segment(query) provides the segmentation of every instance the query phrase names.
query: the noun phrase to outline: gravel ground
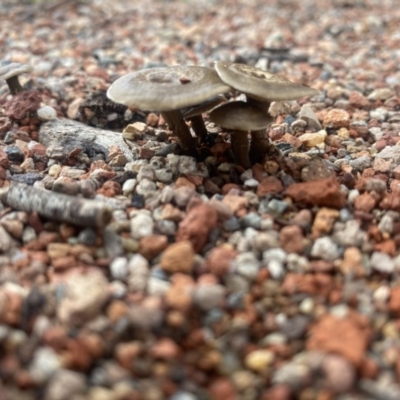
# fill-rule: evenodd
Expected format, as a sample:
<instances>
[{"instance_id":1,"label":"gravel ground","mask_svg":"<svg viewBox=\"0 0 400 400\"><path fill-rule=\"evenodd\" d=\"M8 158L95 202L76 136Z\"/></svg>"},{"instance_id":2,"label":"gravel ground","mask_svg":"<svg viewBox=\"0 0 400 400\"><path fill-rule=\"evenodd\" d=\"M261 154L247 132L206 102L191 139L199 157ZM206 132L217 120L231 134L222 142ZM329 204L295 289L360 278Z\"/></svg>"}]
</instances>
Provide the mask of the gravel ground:
<instances>
[{"instance_id":1,"label":"gravel ground","mask_svg":"<svg viewBox=\"0 0 400 400\"><path fill-rule=\"evenodd\" d=\"M0 207L0 399L91 400L192 400L196 399L255 400L400 399L400 250L400 70L400 9L394 0L268 0L160 1L84 0L25 3L3 0L0 5L0 67L12 62L32 64L33 71L19 77L26 90L12 97L4 81L0 81L0 185L4 191L13 180L31 186L40 192L95 199L112 210L112 221L101 228L47 219L36 212L26 212L4 200ZM120 107L106 100L103 92L121 75L146 67L179 64L212 66L217 59L255 65L320 90L318 96L287 102L287 108L276 105L275 120L268 133L271 141L283 153L245 170L232 162L227 134L207 121L210 142L201 161L171 152L174 140L160 116ZM131 151L124 152L116 140L103 154L95 145L69 147L62 118L85 123L71 126L81 135L115 136L129 123L136 123L134 134L123 133Z\"/></svg>"}]
</instances>

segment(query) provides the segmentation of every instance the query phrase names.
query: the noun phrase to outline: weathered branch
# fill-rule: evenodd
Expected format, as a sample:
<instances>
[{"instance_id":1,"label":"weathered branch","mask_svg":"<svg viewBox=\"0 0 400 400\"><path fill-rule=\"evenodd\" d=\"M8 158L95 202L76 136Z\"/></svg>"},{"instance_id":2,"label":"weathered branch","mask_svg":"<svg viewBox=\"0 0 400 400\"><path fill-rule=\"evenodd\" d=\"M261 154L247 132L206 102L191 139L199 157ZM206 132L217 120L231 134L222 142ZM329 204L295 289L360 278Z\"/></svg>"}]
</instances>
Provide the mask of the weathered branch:
<instances>
[{"instance_id":1,"label":"weathered branch","mask_svg":"<svg viewBox=\"0 0 400 400\"><path fill-rule=\"evenodd\" d=\"M107 205L99 201L88 199L78 198L62 194L36 188L23 184L18 183L2 189L0 189L0 198L3 204L10 207L15 210L25 211L29 213L36 212L40 215L49 219L61 222L65 222L80 226L98 228L104 227L110 222L112 215L112 209Z\"/></svg>"}]
</instances>

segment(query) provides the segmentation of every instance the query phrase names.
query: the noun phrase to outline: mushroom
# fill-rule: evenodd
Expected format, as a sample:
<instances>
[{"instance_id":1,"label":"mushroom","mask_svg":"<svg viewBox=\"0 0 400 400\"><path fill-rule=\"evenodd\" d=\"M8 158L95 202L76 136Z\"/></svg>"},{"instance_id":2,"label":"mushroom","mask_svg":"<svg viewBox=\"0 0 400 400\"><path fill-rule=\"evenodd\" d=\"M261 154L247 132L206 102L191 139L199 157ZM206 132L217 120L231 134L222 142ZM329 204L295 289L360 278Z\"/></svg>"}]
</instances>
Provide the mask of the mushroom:
<instances>
[{"instance_id":1,"label":"mushroom","mask_svg":"<svg viewBox=\"0 0 400 400\"><path fill-rule=\"evenodd\" d=\"M308 96L313 96L319 92L315 89L290 81L285 78L251 66L223 61L216 61L215 68L222 81L231 86L235 89L245 94L249 104L258 107L267 112L272 101L286 101ZM251 133L251 141L250 156L253 161L261 161L266 152L269 150L269 142L265 128L259 131L256 130Z\"/></svg>"},{"instance_id":2,"label":"mushroom","mask_svg":"<svg viewBox=\"0 0 400 400\"><path fill-rule=\"evenodd\" d=\"M25 64L15 63L11 63L0 68L0 79L6 80L6 82L12 95L15 95L23 90L18 78L19 75L32 71L32 66Z\"/></svg>"},{"instance_id":3,"label":"mushroom","mask_svg":"<svg viewBox=\"0 0 400 400\"><path fill-rule=\"evenodd\" d=\"M212 68L197 66L174 66L145 69L123 76L115 81L107 91L107 96L115 102L146 111L159 111L170 128L178 138L183 151L193 155L197 154L194 140L180 110L184 108L199 104L219 94L225 93L231 90L229 86L223 83L216 72Z\"/></svg>"},{"instance_id":4,"label":"mushroom","mask_svg":"<svg viewBox=\"0 0 400 400\"><path fill-rule=\"evenodd\" d=\"M222 95L218 95L200 104L190 107L181 110L183 117L191 122L192 128L196 135L199 139L199 144L205 142L208 133L203 120L202 114L208 112L218 105L228 100Z\"/></svg>"},{"instance_id":5,"label":"mushroom","mask_svg":"<svg viewBox=\"0 0 400 400\"><path fill-rule=\"evenodd\" d=\"M211 121L225 129L234 130L231 134L231 141L232 149L236 162L244 168L246 169L250 167L248 136L248 131L259 131L265 129L266 126L272 122L272 117L271 117L261 109L243 101L232 101L215 108L210 112L209 117Z\"/></svg>"}]
</instances>

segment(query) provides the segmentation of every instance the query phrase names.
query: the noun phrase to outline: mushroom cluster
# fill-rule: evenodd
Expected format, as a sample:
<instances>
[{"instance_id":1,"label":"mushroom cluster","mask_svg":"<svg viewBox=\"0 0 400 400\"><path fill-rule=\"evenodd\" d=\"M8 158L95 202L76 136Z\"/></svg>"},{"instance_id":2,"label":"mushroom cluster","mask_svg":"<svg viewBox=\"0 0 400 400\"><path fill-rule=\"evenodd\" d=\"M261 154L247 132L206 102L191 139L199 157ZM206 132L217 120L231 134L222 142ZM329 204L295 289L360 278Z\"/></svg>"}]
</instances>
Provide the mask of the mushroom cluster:
<instances>
[{"instance_id":1,"label":"mushroom cluster","mask_svg":"<svg viewBox=\"0 0 400 400\"><path fill-rule=\"evenodd\" d=\"M160 112L166 122L177 137L184 153L197 156L196 142L184 119L191 121L192 127L200 142L206 138L207 132L201 115L211 110L209 116L211 121L225 129L230 130L232 149L236 162L244 168L250 167L251 163L261 161L268 150L269 144L266 127L273 121L268 112L271 101L282 101L316 95L316 90L290 81L284 78L250 66L222 61L217 61L214 68L196 66L176 66L145 69L123 76L114 82L107 91L107 95L111 100L140 110ZM246 102L240 101L225 102L224 93L238 91L246 95ZM249 148L248 135L251 131L251 144Z\"/></svg>"}]
</instances>

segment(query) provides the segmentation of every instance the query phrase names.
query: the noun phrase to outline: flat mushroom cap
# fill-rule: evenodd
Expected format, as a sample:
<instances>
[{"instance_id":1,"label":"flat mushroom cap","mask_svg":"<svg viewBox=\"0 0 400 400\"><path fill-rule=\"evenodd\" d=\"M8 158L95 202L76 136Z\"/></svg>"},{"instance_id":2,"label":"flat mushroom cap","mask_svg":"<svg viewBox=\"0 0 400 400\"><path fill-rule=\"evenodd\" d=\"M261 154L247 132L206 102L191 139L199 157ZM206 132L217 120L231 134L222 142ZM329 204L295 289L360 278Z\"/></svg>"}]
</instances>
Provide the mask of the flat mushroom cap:
<instances>
[{"instance_id":1,"label":"flat mushroom cap","mask_svg":"<svg viewBox=\"0 0 400 400\"><path fill-rule=\"evenodd\" d=\"M257 107L251 105L243 101L231 101L233 102L226 103L218 107L213 109L209 115L210 120L216 124L226 129L245 131L255 131L264 129L268 125L273 122L274 119Z\"/></svg>"},{"instance_id":2,"label":"flat mushroom cap","mask_svg":"<svg viewBox=\"0 0 400 400\"><path fill-rule=\"evenodd\" d=\"M239 91L257 100L264 101L281 101L292 100L303 97L316 95L318 91L312 88L296 83L290 81L285 78L251 66L223 61L216 61L215 67L222 81Z\"/></svg>"},{"instance_id":3,"label":"flat mushroom cap","mask_svg":"<svg viewBox=\"0 0 400 400\"><path fill-rule=\"evenodd\" d=\"M6 80L18 75L25 73L31 72L33 68L32 67L31 65L27 64L13 63L11 63L0 68L0 79L2 79Z\"/></svg>"},{"instance_id":4,"label":"flat mushroom cap","mask_svg":"<svg viewBox=\"0 0 400 400\"><path fill-rule=\"evenodd\" d=\"M112 101L143 110L150 111L158 111L162 112L176 110L201 103L210 98L223 93L229 92L232 88L222 82L215 70L211 68L198 66L174 66L170 67L162 67L145 69L123 76L115 81L107 91L107 95Z\"/></svg>"},{"instance_id":5,"label":"flat mushroom cap","mask_svg":"<svg viewBox=\"0 0 400 400\"><path fill-rule=\"evenodd\" d=\"M227 101L227 99L222 95L218 95L201 103L197 105L193 105L193 106L182 109L181 111L184 118L189 118L200 115L204 113L208 112L218 105L222 103Z\"/></svg>"}]
</instances>

